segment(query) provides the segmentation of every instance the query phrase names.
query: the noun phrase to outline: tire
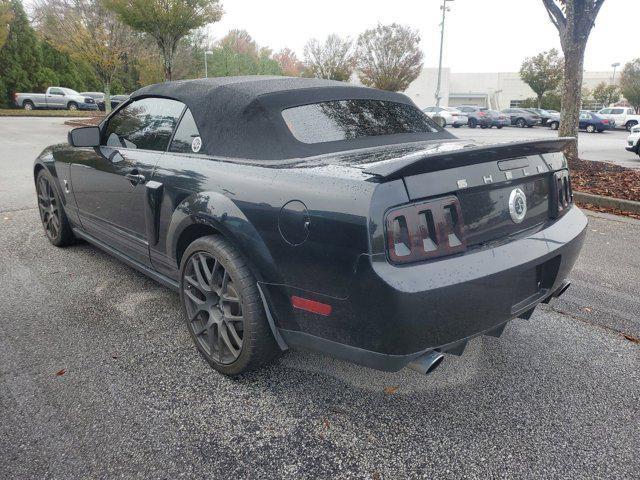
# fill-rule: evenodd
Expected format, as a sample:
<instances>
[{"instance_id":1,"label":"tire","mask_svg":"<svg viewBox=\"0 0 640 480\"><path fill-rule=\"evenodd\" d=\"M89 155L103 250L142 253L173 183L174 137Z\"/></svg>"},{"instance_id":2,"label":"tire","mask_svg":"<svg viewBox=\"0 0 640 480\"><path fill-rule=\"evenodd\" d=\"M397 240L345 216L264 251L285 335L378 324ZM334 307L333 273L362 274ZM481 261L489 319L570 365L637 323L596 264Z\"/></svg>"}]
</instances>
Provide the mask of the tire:
<instances>
[{"instance_id":1,"label":"tire","mask_svg":"<svg viewBox=\"0 0 640 480\"><path fill-rule=\"evenodd\" d=\"M515 122L515 125L520 128L525 128L527 125L526 120L522 118L518 118Z\"/></svg>"},{"instance_id":2,"label":"tire","mask_svg":"<svg viewBox=\"0 0 640 480\"><path fill-rule=\"evenodd\" d=\"M559 122L555 121L554 121L550 123L549 126L552 130L558 130L559 126Z\"/></svg>"},{"instance_id":3,"label":"tire","mask_svg":"<svg viewBox=\"0 0 640 480\"><path fill-rule=\"evenodd\" d=\"M460 126L460 124L453 124L452 126L455 128L459 128Z\"/></svg>"},{"instance_id":4,"label":"tire","mask_svg":"<svg viewBox=\"0 0 640 480\"><path fill-rule=\"evenodd\" d=\"M52 244L58 247L64 247L74 243L75 238L58 193L54 185L54 181L52 177L46 169L41 169L36 177L36 189L39 211L44 230L47 237Z\"/></svg>"},{"instance_id":5,"label":"tire","mask_svg":"<svg viewBox=\"0 0 640 480\"><path fill-rule=\"evenodd\" d=\"M585 130L589 133L594 133L596 130L595 126L590 124L586 126Z\"/></svg>"},{"instance_id":6,"label":"tire","mask_svg":"<svg viewBox=\"0 0 640 480\"><path fill-rule=\"evenodd\" d=\"M438 121L439 126L444 129L446 126L446 120L444 118L440 118Z\"/></svg>"},{"instance_id":7,"label":"tire","mask_svg":"<svg viewBox=\"0 0 640 480\"><path fill-rule=\"evenodd\" d=\"M34 105L31 101L27 100L23 102L23 109L27 111L31 111L34 110Z\"/></svg>"},{"instance_id":8,"label":"tire","mask_svg":"<svg viewBox=\"0 0 640 480\"><path fill-rule=\"evenodd\" d=\"M638 123L639 122L631 120L633 121L630 121L625 124L625 128L627 131L631 131L632 128L638 124Z\"/></svg>"},{"instance_id":9,"label":"tire","mask_svg":"<svg viewBox=\"0 0 640 480\"><path fill-rule=\"evenodd\" d=\"M180 272L180 298L184 317L189 331L199 352L211 367L226 375L235 376L263 366L275 358L279 351L268 324L256 281L243 255L221 236L213 235L197 239L189 245L182 257ZM227 300L220 301L224 296Z\"/></svg>"},{"instance_id":10,"label":"tire","mask_svg":"<svg viewBox=\"0 0 640 480\"><path fill-rule=\"evenodd\" d=\"M468 121L468 127L471 128L476 128L478 124L477 120L474 118L470 118Z\"/></svg>"},{"instance_id":11,"label":"tire","mask_svg":"<svg viewBox=\"0 0 640 480\"><path fill-rule=\"evenodd\" d=\"M486 129L488 128L487 125L480 125L481 130L482 129Z\"/></svg>"},{"instance_id":12,"label":"tire","mask_svg":"<svg viewBox=\"0 0 640 480\"><path fill-rule=\"evenodd\" d=\"M496 126L497 129L501 129L504 127L501 125Z\"/></svg>"},{"instance_id":13,"label":"tire","mask_svg":"<svg viewBox=\"0 0 640 480\"><path fill-rule=\"evenodd\" d=\"M74 102L69 102L67 105L67 110L73 111L77 111L78 109L78 104Z\"/></svg>"}]
</instances>

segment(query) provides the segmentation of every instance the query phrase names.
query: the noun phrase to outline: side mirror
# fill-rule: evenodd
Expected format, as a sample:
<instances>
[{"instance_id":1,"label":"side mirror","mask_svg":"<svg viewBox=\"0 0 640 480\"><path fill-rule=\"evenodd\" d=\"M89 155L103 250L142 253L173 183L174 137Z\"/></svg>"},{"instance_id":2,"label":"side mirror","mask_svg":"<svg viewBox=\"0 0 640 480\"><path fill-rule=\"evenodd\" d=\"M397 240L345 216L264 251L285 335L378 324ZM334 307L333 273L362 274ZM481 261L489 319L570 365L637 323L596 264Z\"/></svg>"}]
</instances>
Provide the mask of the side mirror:
<instances>
[{"instance_id":1,"label":"side mirror","mask_svg":"<svg viewBox=\"0 0 640 480\"><path fill-rule=\"evenodd\" d=\"M96 126L89 126L87 127L81 127L71 130L68 134L68 142L71 146L78 147L98 147L100 144L100 129Z\"/></svg>"}]
</instances>

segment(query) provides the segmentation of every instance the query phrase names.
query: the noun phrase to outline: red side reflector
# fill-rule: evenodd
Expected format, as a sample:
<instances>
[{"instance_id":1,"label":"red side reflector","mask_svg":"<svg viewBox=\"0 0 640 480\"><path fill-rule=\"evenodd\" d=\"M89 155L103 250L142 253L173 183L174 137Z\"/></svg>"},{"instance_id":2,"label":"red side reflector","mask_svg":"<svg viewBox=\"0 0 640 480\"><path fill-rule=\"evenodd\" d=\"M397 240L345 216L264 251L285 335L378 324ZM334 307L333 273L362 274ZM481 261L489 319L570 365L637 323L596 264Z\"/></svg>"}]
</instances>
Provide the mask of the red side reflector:
<instances>
[{"instance_id":1,"label":"red side reflector","mask_svg":"<svg viewBox=\"0 0 640 480\"><path fill-rule=\"evenodd\" d=\"M326 316L330 315L332 309L331 305L326 304L308 299L303 298L296 296L291 297L293 307L296 308L321 315Z\"/></svg>"}]
</instances>

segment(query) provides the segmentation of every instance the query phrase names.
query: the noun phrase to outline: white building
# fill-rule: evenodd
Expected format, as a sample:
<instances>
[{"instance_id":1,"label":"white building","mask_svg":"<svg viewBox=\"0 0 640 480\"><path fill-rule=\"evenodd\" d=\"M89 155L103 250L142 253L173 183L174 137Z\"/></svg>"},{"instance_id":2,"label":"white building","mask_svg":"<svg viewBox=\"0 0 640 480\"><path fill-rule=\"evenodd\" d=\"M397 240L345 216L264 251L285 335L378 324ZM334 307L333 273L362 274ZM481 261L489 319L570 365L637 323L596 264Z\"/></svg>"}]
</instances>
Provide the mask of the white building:
<instances>
[{"instance_id":1,"label":"white building","mask_svg":"<svg viewBox=\"0 0 640 480\"><path fill-rule=\"evenodd\" d=\"M476 73L454 73L448 68L443 68L441 78L441 106L475 105L498 109L518 106L520 102L535 95L528 85L522 81L518 72ZM409 87L405 92L420 108L424 108L435 105L435 95L437 83L437 68L424 68L420 75ZM600 82L611 82L611 72L584 72L583 87L592 89Z\"/></svg>"}]
</instances>

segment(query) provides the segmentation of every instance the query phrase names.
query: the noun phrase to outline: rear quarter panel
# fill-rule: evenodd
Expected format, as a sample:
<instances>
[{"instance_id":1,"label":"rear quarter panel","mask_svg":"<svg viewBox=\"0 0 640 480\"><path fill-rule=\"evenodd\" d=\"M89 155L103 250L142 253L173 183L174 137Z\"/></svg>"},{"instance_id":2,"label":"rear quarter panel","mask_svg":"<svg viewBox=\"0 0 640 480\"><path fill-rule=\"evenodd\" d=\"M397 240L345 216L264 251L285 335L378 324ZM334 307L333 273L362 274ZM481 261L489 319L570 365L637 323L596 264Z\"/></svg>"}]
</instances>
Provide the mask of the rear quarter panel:
<instances>
[{"instance_id":1,"label":"rear quarter panel","mask_svg":"<svg viewBox=\"0 0 640 480\"><path fill-rule=\"evenodd\" d=\"M276 285L284 285L337 298L346 298L359 256L369 251L368 220L370 200L376 184L363 181L364 175L349 169L332 166L304 168L271 168L216 160L206 156L163 154L152 179L165 185L161 208L158 245L152 249L152 260L155 253L176 262L173 267L178 267L175 257L179 237L186 228L196 223L208 224L221 231L249 258L261 281ZM308 236L301 244L295 245L285 240L281 232L282 224L294 213L282 208L290 201L302 202L307 208Z\"/></svg>"}]
</instances>

